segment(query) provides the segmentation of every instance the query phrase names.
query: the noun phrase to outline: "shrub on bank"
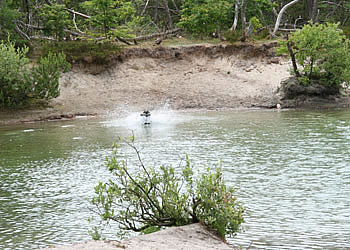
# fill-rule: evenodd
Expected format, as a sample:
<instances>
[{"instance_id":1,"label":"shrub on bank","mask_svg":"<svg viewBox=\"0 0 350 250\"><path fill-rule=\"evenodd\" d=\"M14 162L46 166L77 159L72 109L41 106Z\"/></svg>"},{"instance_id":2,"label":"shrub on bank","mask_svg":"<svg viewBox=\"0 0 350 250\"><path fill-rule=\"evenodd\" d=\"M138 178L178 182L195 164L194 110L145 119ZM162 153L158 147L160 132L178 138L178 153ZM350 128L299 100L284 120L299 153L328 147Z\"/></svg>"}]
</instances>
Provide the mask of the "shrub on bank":
<instances>
[{"instance_id":1,"label":"shrub on bank","mask_svg":"<svg viewBox=\"0 0 350 250\"><path fill-rule=\"evenodd\" d=\"M28 51L28 47L16 48L14 44L10 42L5 43L1 41L0 46L0 108L21 106L26 104L32 100L39 99L48 100L57 97L59 94L59 76L61 71L66 71L70 68L70 64L67 63L63 54L53 54L51 53L46 57L40 59L37 65L30 68L28 65L29 61L26 55Z\"/></svg>"},{"instance_id":2,"label":"shrub on bank","mask_svg":"<svg viewBox=\"0 0 350 250\"><path fill-rule=\"evenodd\" d=\"M171 166L161 166L157 169L145 166L139 152L134 143L134 139L132 136L129 141L123 141L134 150L138 163L138 167L129 167L125 159L120 159L117 153L119 146L115 143L113 156L107 160L107 166L114 178L105 183L100 182L95 188L95 196L90 202L96 207L96 211L103 221L116 221L121 230L141 232L152 232L163 227L178 226L200 222L216 232L221 237L225 239L225 235L233 235L239 231L244 220L243 215L244 209L234 196L235 190L225 185L221 169L217 167L214 171L208 168L196 175L187 156L186 164L180 171ZM96 227L93 235L98 237Z\"/></svg>"},{"instance_id":3,"label":"shrub on bank","mask_svg":"<svg viewBox=\"0 0 350 250\"><path fill-rule=\"evenodd\" d=\"M305 85L314 84L333 85L339 88L344 84L350 84L350 45L349 41L343 33L338 24L326 23L328 24L316 24L310 23L292 34L287 41L281 42L281 46L278 51L280 53L286 53L290 55L293 65L293 74L298 78L299 82Z\"/></svg>"}]
</instances>

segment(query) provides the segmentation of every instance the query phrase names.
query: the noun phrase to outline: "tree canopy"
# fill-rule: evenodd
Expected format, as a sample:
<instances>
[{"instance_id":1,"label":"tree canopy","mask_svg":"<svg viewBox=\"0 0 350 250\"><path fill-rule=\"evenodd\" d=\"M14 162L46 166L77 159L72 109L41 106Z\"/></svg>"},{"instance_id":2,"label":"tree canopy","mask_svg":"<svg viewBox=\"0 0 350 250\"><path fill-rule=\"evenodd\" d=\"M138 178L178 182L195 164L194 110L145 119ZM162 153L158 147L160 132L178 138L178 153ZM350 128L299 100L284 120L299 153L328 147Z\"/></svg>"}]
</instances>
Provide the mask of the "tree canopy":
<instances>
[{"instance_id":1,"label":"tree canopy","mask_svg":"<svg viewBox=\"0 0 350 250\"><path fill-rule=\"evenodd\" d=\"M49 0L0 0L0 39L5 40L9 36L17 41L26 41L37 38L44 39L69 40L81 37L98 37L112 39L116 37L129 37L138 36L180 27L195 35L206 35L219 34L226 31L231 27L246 27L248 33L258 24L271 32L275 25L278 13L292 0L222 0L218 1L210 0ZM339 23L342 27L350 25L349 15L350 11L350 1L334 0L325 1L319 0L308 0L296 1L297 2L285 10L277 27L284 30L299 28L311 21L323 23L328 22Z\"/></svg>"}]
</instances>

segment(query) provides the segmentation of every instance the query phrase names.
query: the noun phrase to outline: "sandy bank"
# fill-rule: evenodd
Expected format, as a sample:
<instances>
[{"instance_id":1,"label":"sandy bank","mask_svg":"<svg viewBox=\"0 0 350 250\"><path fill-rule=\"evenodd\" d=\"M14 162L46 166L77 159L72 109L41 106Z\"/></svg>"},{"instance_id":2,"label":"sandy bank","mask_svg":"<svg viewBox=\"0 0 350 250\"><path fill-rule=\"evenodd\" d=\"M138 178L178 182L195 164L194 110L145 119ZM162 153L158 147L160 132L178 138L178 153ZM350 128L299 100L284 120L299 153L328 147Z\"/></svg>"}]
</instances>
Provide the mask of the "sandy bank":
<instances>
[{"instance_id":1,"label":"sandy bank","mask_svg":"<svg viewBox=\"0 0 350 250\"><path fill-rule=\"evenodd\" d=\"M131 239L120 242L114 241L92 241L66 246L56 246L45 249L47 250L51 249L60 250L111 250L116 249L139 250L177 250L181 249L186 250L231 250L235 248L223 242L223 241L199 224L193 224L185 226L169 228L158 232L146 235L142 235Z\"/></svg>"},{"instance_id":2,"label":"sandy bank","mask_svg":"<svg viewBox=\"0 0 350 250\"><path fill-rule=\"evenodd\" d=\"M273 44L266 45L202 45L170 48L156 47L147 49L141 48L134 48L125 50L118 56L110 60L108 64L100 65L92 63L88 57L85 61L74 65L73 70L63 75L60 80L61 96L51 101L50 106L43 110L23 110L0 112L0 124L41 120L69 118L78 115L94 115L105 116L111 112L118 113L148 109L153 109L167 104L173 109L226 109L260 107L267 108L276 106L275 92L281 80L288 77L289 63L274 56Z\"/></svg>"}]
</instances>

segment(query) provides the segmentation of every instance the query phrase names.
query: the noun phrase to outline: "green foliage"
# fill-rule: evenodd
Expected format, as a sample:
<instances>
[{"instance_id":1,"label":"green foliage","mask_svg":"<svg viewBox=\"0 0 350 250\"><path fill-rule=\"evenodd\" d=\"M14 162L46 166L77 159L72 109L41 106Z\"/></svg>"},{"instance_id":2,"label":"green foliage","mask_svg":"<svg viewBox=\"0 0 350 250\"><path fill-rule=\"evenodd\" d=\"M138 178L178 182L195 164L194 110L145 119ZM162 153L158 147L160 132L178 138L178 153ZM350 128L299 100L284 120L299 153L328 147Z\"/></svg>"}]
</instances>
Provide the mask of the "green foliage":
<instances>
[{"instance_id":1,"label":"green foliage","mask_svg":"<svg viewBox=\"0 0 350 250\"><path fill-rule=\"evenodd\" d=\"M251 31L255 32L262 27L262 25L259 19L255 16L251 17L253 18L250 18L249 22L250 22L253 28L253 30Z\"/></svg>"},{"instance_id":2,"label":"green foliage","mask_svg":"<svg viewBox=\"0 0 350 250\"><path fill-rule=\"evenodd\" d=\"M254 34L253 34L252 38L256 40L264 40L269 39L270 35L269 31L267 30L269 29L260 29L259 31Z\"/></svg>"},{"instance_id":3,"label":"green foliage","mask_svg":"<svg viewBox=\"0 0 350 250\"><path fill-rule=\"evenodd\" d=\"M254 24L259 26L261 25L265 25L263 26L270 24L268 19L267 18L268 15L272 13L272 7L276 7L276 3L273 3L273 1L267 0L247 0L246 12L246 16L247 20L251 20L252 22ZM273 21L275 21L275 17L273 17ZM261 28L256 26L255 28Z\"/></svg>"},{"instance_id":4,"label":"green foliage","mask_svg":"<svg viewBox=\"0 0 350 250\"><path fill-rule=\"evenodd\" d=\"M90 20L91 24L95 27L101 29L106 39L113 35L113 29L116 29L121 26L127 26L129 22L134 21L136 11L132 3L132 2L124 0L90 0L83 3L83 7L93 14Z\"/></svg>"},{"instance_id":5,"label":"green foliage","mask_svg":"<svg viewBox=\"0 0 350 250\"><path fill-rule=\"evenodd\" d=\"M310 24L293 33L287 41L283 41L278 51L280 53L289 53L292 59L294 55L297 64L301 66L300 81L301 82L306 85L316 81L320 84L341 86L344 83L348 84L350 80L350 56L349 41L343 34L342 30L338 28L338 24L333 24L329 23L325 24ZM294 69L294 72L298 72L300 69ZM288 52L288 44L290 48Z\"/></svg>"},{"instance_id":6,"label":"green foliage","mask_svg":"<svg viewBox=\"0 0 350 250\"><path fill-rule=\"evenodd\" d=\"M28 80L34 88L30 95L37 99L41 99L48 100L59 96L60 92L59 87L59 80L60 72L66 72L70 69L70 65L71 64L67 63L65 55L62 53L57 54L49 53L47 57L42 57L39 61L37 66L32 68L32 72Z\"/></svg>"},{"instance_id":7,"label":"green foliage","mask_svg":"<svg viewBox=\"0 0 350 250\"><path fill-rule=\"evenodd\" d=\"M142 234L150 234L161 230L161 227L155 226L151 226L147 228L142 231Z\"/></svg>"},{"instance_id":8,"label":"green foliage","mask_svg":"<svg viewBox=\"0 0 350 250\"><path fill-rule=\"evenodd\" d=\"M66 62L63 54L56 55L52 54L45 58L41 58L37 66L35 66L30 69L26 66L29 62L26 56L28 49L27 47L16 49L13 43L9 42L8 43L0 42L0 107L10 107L24 105L29 101L35 99L42 99L47 100L59 96L59 88L58 84L59 76L59 72L67 70L70 65Z\"/></svg>"},{"instance_id":9,"label":"green foliage","mask_svg":"<svg viewBox=\"0 0 350 250\"><path fill-rule=\"evenodd\" d=\"M28 70L26 66L30 61L26 58L27 51L28 53L28 48L20 48L16 49L13 43L7 43L1 42L0 45L0 107L12 106L22 104L25 102L27 96L27 92L31 85L25 79L28 74Z\"/></svg>"},{"instance_id":10,"label":"green foliage","mask_svg":"<svg viewBox=\"0 0 350 250\"><path fill-rule=\"evenodd\" d=\"M119 53L121 49L120 45L113 43L105 41L98 42L94 41L67 41L63 42L49 42L41 44L39 54L46 56L50 53L65 53L66 57L69 62L78 62L84 60L87 58L93 62L99 64L103 64L107 62L110 57Z\"/></svg>"},{"instance_id":11,"label":"green foliage","mask_svg":"<svg viewBox=\"0 0 350 250\"><path fill-rule=\"evenodd\" d=\"M239 41L240 41L240 39L242 34L241 30L237 30L237 29L233 31L230 30L225 32L224 35L224 36L228 42L233 43Z\"/></svg>"},{"instance_id":12,"label":"green foliage","mask_svg":"<svg viewBox=\"0 0 350 250\"><path fill-rule=\"evenodd\" d=\"M350 39L350 26L344 26L340 28L343 30L343 34L348 38L346 39Z\"/></svg>"},{"instance_id":13,"label":"green foliage","mask_svg":"<svg viewBox=\"0 0 350 250\"><path fill-rule=\"evenodd\" d=\"M118 153L119 146L115 144L113 156L106 163L114 178L105 183L100 182L95 188L95 197L90 201L97 207L96 211L104 221L116 221L122 230L131 230L139 232L151 232L158 228L166 226L179 226L197 222L201 222L210 228L216 231L219 236L223 238L227 235L233 235L240 230L240 226L243 221L243 209L234 195L235 190L231 187L227 187L224 182L222 172L220 168L213 170L207 168L201 173L195 174L187 156L186 165L180 170L170 166L162 166L158 168L146 167L143 163L139 152L134 143L134 138L130 137L130 141L123 141L135 151L138 161L138 167L129 167L126 160L118 158Z\"/></svg>"},{"instance_id":14,"label":"green foliage","mask_svg":"<svg viewBox=\"0 0 350 250\"><path fill-rule=\"evenodd\" d=\"M232 25L232 21L234 5L234 0L224 0L220 1L214 0L185 0L182 11L181 20L179 23L180 26L193 33L199 35L208 35L215 32L219 32L227 29Z\"/></svg>"},{"instance_id":15,"label":"green foliage","mask_svg":"<svg viewBox=\"0 0 350 250\"><path fill-rule=\"evenodd\" d=\"M101 240L101 233L99 232L99 228L95 226L96 227L93 227L90 231L89 229L88 233L91 237L93 240L98 241L96 240Z\"/></svg>"},{"instance_id":16,"label":"green foliage","mask_svg":"<svg viewBox=\"0 0 350 250\"><path fill-rule=\"evenodd\" d=\"M18 38L18 37L15 32L15 21L20 15L20 14L13 6L13 1L11 0L2 0L0 8L0 40L7 40L8 36L12 38Z\"/></svg>"},{"instance_id":17,"label":"green foliage","mask_svg":"<svg viewBox=\"0 0 350 250\"><path fill-rule=\"evenodd\" d=\"M61 4L55 4L51 5L45 4L41 13L41 17L43 18L45 30L45 33L49 35L54 35L58 40L62 41L66 34L64 31L64 29L69 27L70 23L69 15L67 11L65 9L65 5Z\"/></svg>"}]
</instances>

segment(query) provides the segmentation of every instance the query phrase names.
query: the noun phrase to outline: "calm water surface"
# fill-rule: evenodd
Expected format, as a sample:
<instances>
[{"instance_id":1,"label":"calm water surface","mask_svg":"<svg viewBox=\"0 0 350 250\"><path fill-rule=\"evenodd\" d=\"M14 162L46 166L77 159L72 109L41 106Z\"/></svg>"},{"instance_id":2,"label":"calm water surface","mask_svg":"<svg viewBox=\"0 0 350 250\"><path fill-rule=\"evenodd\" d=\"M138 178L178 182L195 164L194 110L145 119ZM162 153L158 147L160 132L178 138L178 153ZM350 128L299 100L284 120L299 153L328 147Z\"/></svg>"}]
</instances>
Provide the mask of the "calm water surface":
<instances>
[{"instance_id":1,"label":"calm water surface","mask_svg":"<svg viewBox=\"0 0 350 250\"><path fill-rule=\"evenodd\" d=\"M278 111L253 111L217 112L201 114L191 113L176 113L169 111L153 112L153 125L147 128L140 126L138 114L132 114L125 119L95 120L81 120L65 122L53 122L0 127L0 249L33 249L51 245L82 241L90 239L87 232L90 226L87 220L92 214L86 199L93 195L93 188L99 180L107 180L109 175L104 166L106 156L110 156L112 143L120 135L129 135L133 129L145 159L149 164L172 163L176 166L187 152L197 168L207 165L216 165L220 159L228 184L237 186L239 198L247 209L245 231L229 241L237 246L267 249L350 249L350 111L318 112ZM129 153L127 149L123 149L125 154Z\"/></svg>"}]
</instances>

